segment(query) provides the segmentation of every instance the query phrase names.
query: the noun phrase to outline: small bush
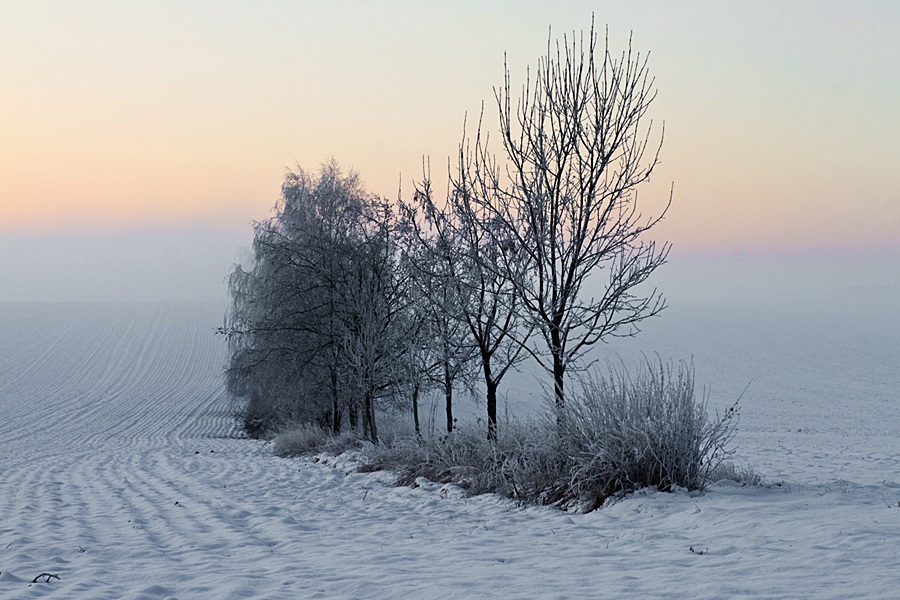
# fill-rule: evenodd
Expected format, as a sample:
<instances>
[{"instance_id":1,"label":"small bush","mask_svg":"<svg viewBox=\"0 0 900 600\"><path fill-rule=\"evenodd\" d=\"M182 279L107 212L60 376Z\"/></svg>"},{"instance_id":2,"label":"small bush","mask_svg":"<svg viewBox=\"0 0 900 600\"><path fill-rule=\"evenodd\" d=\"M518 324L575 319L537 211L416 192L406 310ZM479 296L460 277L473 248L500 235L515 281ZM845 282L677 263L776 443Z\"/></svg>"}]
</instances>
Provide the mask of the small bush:
<instances>
[{"instance_id":1,"label":"small bush","mask_svg":"<svg viewBox=\"0 0 900 600\"><path fill-rule=\"evenodd\" d=\"M756 469L751 466L737 466L734 462L728 461L722 463L711 472L709 478L709 482L716 482L726 480L735 482L743 486L759 487L763 485L764 480L762 476Z\"/></svg>"},{"instance_id":2,"label":"small bush","mask_svg":"<svg viewBox=\"0 0 900 600\"><path fill-rule=\"evenodd\" d=\"M411 486L419 476L441 483L456 483L472 494L497 493L511 498L535 502L542 491L557 485L564 473L564 464L556 448L555 434L550 436L546 429L533 422L520 422L513 420L500 425L497 440L488 440L484 429L463 425L450 434L433 437L398 437L393 442L367 446L363 452L364 470L391 470L397 472L397 484Z\"/></svg>"},{"instance_id":3,"label":"small bush","mask_svg":"<svg viewBox=\"0 0 900 600\"><path fill-rule=\"evenodd\" d=\"M273 441L274 445L274 452L279 456L283 457L309 455L325 452L332 454L340 454L348 450L356 448L360 445L360 438L355 432L346 431L336 435L320 426L306 424L287 429L276 435Z\"/></svg>"},{"instance_id":4,"label":"small bush","mask_svg":"<svg viewBox=\"0 0 900 600\"><path fill-rule=\"evenodd\" d=\"M710 475L731 453L728 447L733 438L738 416L736 401L721 417L711 420L707 412L707 398L695 399L693 366L683 362L665 365L660 359L655 364L647 360L634 378L621 366L609 369L605 377L593 375L583 379L581 393L572 400L558 419L563 444L573 459L572 495L594 503L613 493L654 486L665 492L676 486L694 490L702 489L710 479Z\"/></svg>"},{"instance_id":5,"label":"small bush","mask_svg":"<svg viewBox=\"0 0 900 600\"><path fill-rule=\"evenodd\" d=\"M277 412L264 404L250 399L245 406L235 412L235 416L249 437L255 439L267 439L271 437L273 432L276 428L280 418Z\"/></svg>"}]
</instances>

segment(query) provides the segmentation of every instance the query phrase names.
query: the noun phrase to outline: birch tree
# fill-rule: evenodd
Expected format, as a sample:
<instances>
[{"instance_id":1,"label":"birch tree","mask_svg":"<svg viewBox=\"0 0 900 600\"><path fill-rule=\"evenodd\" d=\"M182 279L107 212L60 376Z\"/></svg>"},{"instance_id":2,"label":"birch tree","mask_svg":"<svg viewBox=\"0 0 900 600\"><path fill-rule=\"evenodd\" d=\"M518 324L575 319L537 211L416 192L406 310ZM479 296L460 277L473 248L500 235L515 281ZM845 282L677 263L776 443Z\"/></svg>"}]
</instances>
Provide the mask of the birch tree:
<instances>
[{"instance_id":1,"label":"birch tree","mask_svg":"<svg viewBox=\"0 0 900 600\"><path fill-rule=\"evenodd\" d=\"M282 422L316 422L340 432L345 415L351 427L361 426L366 435L376 440L375 402L391 394L398 378L396 364L402 355L404 283L396 270L395 218L387 205L365 193L355 173L344 175L335 162L329 162L314 176L300 169L287 173L274 217L256 224L253 246L254 260L248 271L236 266L230 278L232 301L222 332L228 338L231 354L227 380L230 393L246 399L245 424L257 429L270 429Z\"/></svg>"}]
</instances>

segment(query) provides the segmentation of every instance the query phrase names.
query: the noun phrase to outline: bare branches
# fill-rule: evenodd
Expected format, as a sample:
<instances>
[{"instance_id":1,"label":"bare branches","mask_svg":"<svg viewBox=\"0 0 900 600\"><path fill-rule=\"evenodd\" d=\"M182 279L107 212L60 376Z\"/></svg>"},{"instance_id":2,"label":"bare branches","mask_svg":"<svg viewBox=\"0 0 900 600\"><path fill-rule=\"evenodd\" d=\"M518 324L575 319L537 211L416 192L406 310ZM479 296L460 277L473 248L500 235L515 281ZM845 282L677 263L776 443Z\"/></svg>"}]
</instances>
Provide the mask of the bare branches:
<instances>
[{"instance_id":1,"label":"bare branches","mask_svg":"<svg viewBox=\"0 0 900 600\"><path fill-rule=\"evenodd\" d=\"M504 263L515 264L501 255L512 253L514 245L495 242L493 215L482 210L471 196L485 191L455 183L470 181L464 177L451 181L450 192L444 205L440 208L433 199L428 171L418 185L413 205L404 205L404 219L415 246L409 250L422 287L421 292L427 299L438 321L449 319L458 329L461 325L465 338L455 338L455 344L470 355L473 350L479 360L487 395L488 435L493 438L496 434L497 418L497 388L508 370L519 362L528 332L520 327L520 307L511 281L514 271L503 267ZM461 174L473 167L481 167L468 158L465 150L460 149L458 169Z\"/></svg>"},{"instance_id":2,"label":"bare branches","mask_svg":"<svg viewBox=\"0 0 900 600\"><path fill-rule=\"evenodd\" d=\"M665 129L657 134L647 114L656 94L646 55L633 51L631 44L619 55L611 53L607 37L601 40L592 23L590 33L548 39L546 53L527 74L517 94L508 67L502 85L494 90L502 152L500 160L492 153L481 113L471 137L466 134L448 166L449 192L443 203L435 200L427 166L410 204L401 203L399 218L390 204L364 193L356 174L343 175L335 163L326 164L316 176L300 170L287 173L274 217L255 224L253 267L236 267L228 280L233 302L220 332L227 337L232 358L228 373L229 390L259 403L268 398L299 413L301 419L329 420L337 432L345 416L376 440L375 405L387 406L408 392L416 412L419 392L426 386L444 387L449 432L452 427L452 389L456 379L466 379L475 356L487 390L489 436L496 435L496 391L505 374L528 353L553 375L557 407L563 407L565 374L595 345L611 336L634 335L642 321L662 311L665 298L645 285L651 274L666 261L670 245L645 241L646 235L665 215L669 204L658 214L645 217L638 204L637 189L657 167Z\"/></svg>"},{"instance_id":3,"label":"bare branches","mask_svg":"<svg viewBox=\"0 0 900 600\"><path fill-rule=\"evenodd\" d=\"M670 246L641 242L642 237L664 217L668 204L658 216L645 218L638 208L636 187L648 180L659 161L663 132L655 144L647 114L656 93L647 58L630 46L617 57L609 51L608 35L601 43L593 24L589 33L548 43L546 53L527 74L521 91L515 99L508 67L501 87L494 89L505 161L501 164L490 154L480 119L473 139L464 138L459 154L460 167L453 185L492 224L486 231L496 246L511 246L516 251L504 254L502 268L512 274L514 293L545 341L550 357L530 347L533 356L554 375L557 403L563 405L563 380L566 369L592 346L610 335L632 335L641 321L660 312L666 304L655 289L645 296L639 289L653 271L665 262ZM598 298L585 297L603 271L608 277Z\"/></svg>"}]
</instances>

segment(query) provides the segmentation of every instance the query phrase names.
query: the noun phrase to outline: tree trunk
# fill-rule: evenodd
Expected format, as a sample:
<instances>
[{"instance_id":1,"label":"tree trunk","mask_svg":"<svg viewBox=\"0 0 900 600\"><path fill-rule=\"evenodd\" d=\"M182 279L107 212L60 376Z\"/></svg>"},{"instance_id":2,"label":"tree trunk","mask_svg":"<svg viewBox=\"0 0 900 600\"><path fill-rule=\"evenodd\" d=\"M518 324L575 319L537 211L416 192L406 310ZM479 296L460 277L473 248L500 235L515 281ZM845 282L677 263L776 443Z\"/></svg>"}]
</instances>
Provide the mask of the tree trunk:
<instances>
[{"instance_id":1,"label":"tree trunk","mask_svg":"<svg viewBox=\"0 0 900 600\"><path fill-rule=\"evenodd\" d=\"M366 431L368 438L374 443L378 443L377 429L373 407L373 399L371 393L367 392L364 401L364 428Z\"/></svg>"},{"instance_id":2,"label":"tree trunk","mask_svg":"<svg viewBox=\"0 0 900 600\"><path fill-rule=\"evenodd\" d=\"M493 379L491 365L491 357L487 350L482 347L482 364L486 388L488 430L487 435L488 439L493 441L497 439L497 390L499 382Z\"/></svg>"},{"instance_id":3,"label":"tree trunk","mask_svg":"<svg viewBox=\"0 0 900 600\"><path fill-rule=\"evenodd\" d=\"M414 384L412 395L412 404L414 420L415 432L417 437L421 436L420 435L420 428L419 409L418 405L419 389L419 384Z\"/></svg>"},{"instance_id":4,"label":"tree trunk","mask_svg":"<svg viewBox=\"0 0 900 600\"><path fill-rule=\"evenodd\" d=\"M359 432L359 417L358 406L354 403L348 404L348 414L351 431L352 430L355 432Z\"/></svg>"},{"instance_id":5,"label":"tree trunk","mask_svg":"<svg viewBox=\"0 0 900 600\"><path fill-rule=\"evenodd\" d=\"M553 354L553 373L554 381L555 401L556 407L560 410L564 409L565 404L564 399L564 384L565 366L560 356Z\"/></svg>"},{"instance_id":6,"label":"tree trunk","mask_svg":"<svg viewBox=\"0 0 900 600\"><path fill-rule=\"evenodd\" d=\"M494 442L497 438L497 391L498 383L492 380L486 380L487 394L488 439Z\"/></svg>"},{"instance_id":7,"label":"tree trunk","mask_svg":"<svg viewBox=\"0 0 900 600\"><path fill-rule=\"evenodd\" d=\"M563 358L563 350L558 327L554 327L551 331L551 352L553 360L553 370L554 386L555 404L558 411L562 411L565 405L564 398L564 386L565 364Z\"/></svg>"},{"instance_id":8,"label":"tree trunk","mask_svg":"<svg viewBox=\"0 0 900 600\"><path fill-rule=\"evenodd\" d=\"M446 407L447 431L450 434L453 430L452 396L453 389L452 388L452 381L450 371L450 366L448 361L444 361L444 386Z\"/></svg>"},{"instance_id":9,"label":"tree trunk","mask_svg":"<svg viewBox=\"0 0 900 600\"><path fill-rule=\"evenodd\" d=\"M332 430L335 435L339 434L341 430L342 411L340 409L340 405L337 390L337 373L333 368L331 371L331 384L332 406Z\"/></svg>"},{"instance_id":10,"label":"tree trunk","mask_svg":"<svg viewBox=\"0 0 900 600\"><path fill-rule=\"evenodd\" d=\"M361 425L361 430L364 437L369 437L369 413L366 399L364 400L361 409L362 422Z\"/></svg>"}]
</instances>

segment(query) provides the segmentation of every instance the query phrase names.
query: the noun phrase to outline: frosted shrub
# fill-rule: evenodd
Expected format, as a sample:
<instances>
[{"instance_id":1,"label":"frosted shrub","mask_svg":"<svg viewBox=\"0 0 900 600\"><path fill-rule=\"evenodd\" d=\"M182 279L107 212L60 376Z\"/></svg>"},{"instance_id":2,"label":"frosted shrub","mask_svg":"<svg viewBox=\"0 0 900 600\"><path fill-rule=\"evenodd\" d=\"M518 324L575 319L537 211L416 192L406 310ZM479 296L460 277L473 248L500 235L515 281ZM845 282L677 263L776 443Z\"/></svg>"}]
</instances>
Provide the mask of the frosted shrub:
<instances>
[{"instance_id":1,"label":"frosted shrub","mask_svg":"<svg viewBox=\"0 0 900 600\"><path fill-rule=\"evenodd\" d=\"M273 441L275 454L283 457L315 454L323 452L334 454L340 454L347 450L357 447L360 443L359 435L351 431L346 431L336 435L322 427L310 424L304 424L289 428L276 435Z\"/></svg>"},{"instance_id":2,"label":"frosted shrub","mask_svg":"<svg viewBox=\"0 0 900 600\"><path fill-rule=\"evenodd\" d=\"M258 439L269 437L280 417L273 404L263 402L259 400L251 398L246 404L235 412L235 417L240 423L244 431L252 438Z\"/></svg>"},{"instance_id":3,"label":"frosted shrub","mask_svg":"<svg viewBox=\"0 0 900 600\"><path fill-rule=\"evenodd\" d=\"M630 376L624 367L610 367L605 377L594 373L583 380L581 393L571 400L558 420L562 442L573 461L570 492L574 497L594 503L601 502L612 493L654 485L665 492L676 485L692 490L702 489L709 480L711 473L731 454L727 447L734 435L737 418L737 401L721 416L711 420L708 414L706 396L698 401L695 396L693 366L683 362L664 364L658 358L656 363L646 360L635 376Z\"/></svg>"},{"instance_id":4,"label":"frosted shrub","mask_svg":"<svg viewBox=\"0 0 900 600\"><path fill-rule=\"evenodd\" d=\"M419 477L442 483L456 483L472 494L495 493L532 503L538 502L545 490L556 487L564 479L565 463L558 451L556 436L537 423L511 420L500 424L497 440L488 440L482 427L462 426L447 435L424 437L404 437L395 439L392 443L368 446L364 451L365 470L385 469L397 471L397 484L412 484Z\"/></svg>"},{"instance_id":5,"label":"frosted shrub","mask_svg":"<svg viewBox=\"0 0 900 600\"><path fill-rule=\"evenodd\" d=\"M765 483L762 476L753 466L737 465L732 461L723 462L710 473L709 478L709 482L717 482L725 480L736 482L742 486L761 486Z\"/></svg>"},{"instance_id":6,"label":"frosted shrub","mask_svg":"<svg viewBox=\"0 0 900 600\"><path fill-rule=\"evenodd\" d=\"M397 483L401 485L412 484L419 477L442 483L455 482L470 488L475 481L484 478L484 473L492 471L497 451L496 445L492 444L466 427L460 427L450 434L423 436L399 436L390 442L367 446L364 450L365 470L392 470L398 473ZM474 492L494 490L481 490L484 486L476 484Z\"/></svg>"},{"instance_id":7,"label":"frosted shrub","mask_svg":"<svg viewBox=\"0 0 900 600\"><path fill-rule=\"evenodd\" d=\"M462 427L447 435L436 437L401 436L388 444L369 445L362 451L366 470L388 469L398 472L398 484L413 484L419 476L441 483L454 482L473 494L493 492L528 503L547 504L595 509L614 494L652 486L666 492L676 487L698 490L725 473L736 471L722 464L732 452L727 448L734 435L737 418L737 401L721 417L709 418L706 398L695 398L693 367L685 362L664 364L658 358L656 363L645 361L634 377L624 367L610 368L604 377L595 372L582 380L581 391L561 410L553 402L542 419L527 422L511 421L499 424L497 440L488 440L481 428Z\"/></svg>"},{"instance_id":8,"label":"frosted shrub","mask_svg":"<svg viewBox=\"0 0 900 600\"><path fill-rule=\"evenodd\" d=\"M271 439L281 432L296 428L303 424L319 424L323 422L324 410L316 410L309 405L296 400L293 396L304 397L300 392L291 395L265 394L251 394L235 412L235 416L249 437L259 439ZM240 398L235 398L236 403L242 402Z\"/></svg>"}]
</instances>

